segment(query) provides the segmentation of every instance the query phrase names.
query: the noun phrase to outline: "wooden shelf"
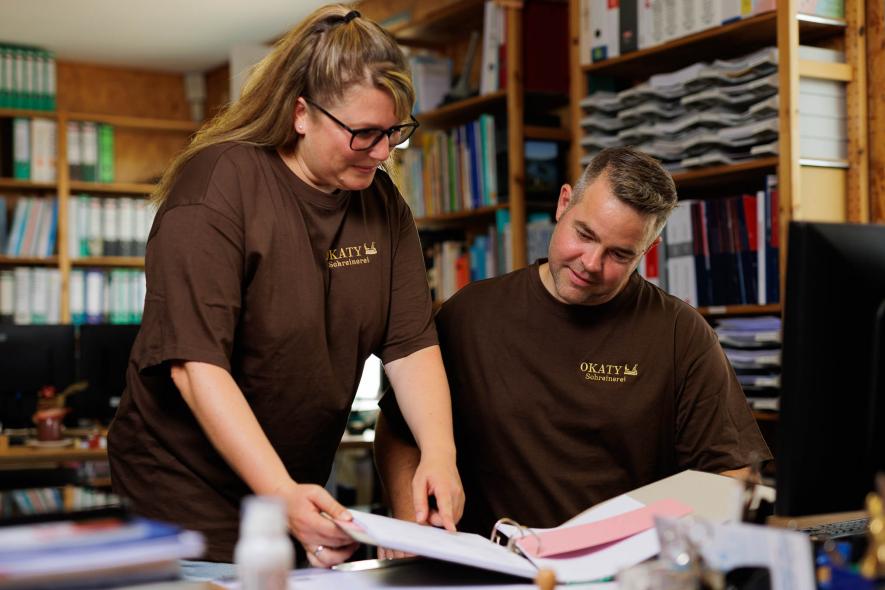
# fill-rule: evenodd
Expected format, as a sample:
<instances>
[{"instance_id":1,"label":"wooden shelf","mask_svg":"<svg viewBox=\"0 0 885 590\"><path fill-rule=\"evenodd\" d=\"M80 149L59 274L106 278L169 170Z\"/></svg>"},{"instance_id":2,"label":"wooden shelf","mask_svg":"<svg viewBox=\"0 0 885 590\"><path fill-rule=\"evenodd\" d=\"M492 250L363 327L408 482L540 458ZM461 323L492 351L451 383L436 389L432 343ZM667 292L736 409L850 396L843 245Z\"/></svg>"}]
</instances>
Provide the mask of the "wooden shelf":
<instances>
[{"instance_id":1,"label":"wooden shelf","mask_svg":"<svg viewBox=\"0 0 885 590\"><path fill-rule=\"evenodd\" d=\"M48 111L2 108L0 112L0 118L22 117L35 118L46 118L57 120L63 117L69 120L108 123L120 128L141 129L180 132L194 132L203 124L187 120L181 120L137 117L78 112Z\"/></svg>"},{"instance_id":2,"label":"wooden shelf","mask_svg":"<svg viewBox=\"0 0 885 590\"><path fill-rule=\"evenodd\" d=\"M34 467L41 464L54 464L71 461L100 461L107 460L107 449L85 449L68 447L64 448L37 448L13 446L0 451L0 466L6 467L17 466Z\"/></svg>"},{"instance_id":3,"label":"wooden shelf","mask_svg":"<svg viewBox=\"0 0 885 590\"><path fill-rule=\"evenodd\" d=\"M492 108L498 107L503 108L506 100L506 91L502 90L491 94L472 97L464 100L449 104L433 110L418 114L416 117L421 124L430 128L454 126L474 119Z\"/></svg>"},{"instance_id":4,"label":"wooden shelf","mask_svg":"<svg viewBox=\"0 0 885 590\"><path fill-rule=\"evenodd\" d=\"M110 183L105 183L78 181L70 181L70 188L71 192L99 193L124 194L140 194L147 195L152 194L156 188L156 184L146 183L118 182Z\"/></svg>"},{"instance_id":5,"label":"wooden shelf","mask_svg":"<svg viewBox=\"0 0 885 590\"><path fill-rule=\"evenodd\" d=\"M12 118L17 117L38 118L36 117L42 118L57 119L57 111L48 111L25 109L20 109L0 108L0 118Z\"/></svg>"},{"instance_id":6,"label":"wooden shelf","mask_svg":"<svg viewBox=\"0 0 885 590\"><path fill-rule=\"evenodd\" d=\"M759 183L760 173L767 170L772 172L776 170L779 159L775 156L750 161L737 164L714 166L688 170L672 174L678 190L706 188L713 186L721 186L725 184L735 184L744 181Z\"/></svg>"},{"instance_id":7,"label":"wooden shelf","mask_svg":"<svg viewBox=\"0 0 885 590\"><path fill-rule=\"evenodd\" d=\"M75 267L115 267L138 268L144 268L144 257L105 256L100 257L94 257L76 258L71 260L71 265Z\"/></svg>"},{"instance_id":8,"label":"wooden shelf","mask_svg":"<svg viewBox=\"0 0 885 590\"><path fill-rule=\"evenodd\" d=\"M27 190L57 190L57 183L53 182L35 182L28 180L22 180L7 178L0 178L0 189Z\"/></svg>"},{"instance_id":9,"label":"wooden shelf","mask_svg":"<svg viewBox=\"0 0 885 590\"><path fill-rule=\"evenodd\" d=\"M753 417L758 421L767 422L777 422L779 419L779 414L777 411L765 410L752 410Z\"/></svg>"},{"instance_id":10,"label":"wooden shelf","mask_svg":"<svg viewBox=\"0 0 885 590\"><path fill-rule=\"evenodd\" d=\"M452 222L477 219L491 216L499 210L508 208L508 203L504 203L475 209L464 210L450 213L440 214L415 219L417 225L424 225L450 223Z\"/></svg>"},{"instance_id":11,"label":"wooden shelf","mask_svg":"<svg viewBox=\"0 0 885 590\"><path fill-rule=\"evenodd\" d=\"M745 315L759 315L764 314L781 315L781 304L769 304L767 305L739 305L719 306L701 307L697 309L701 314L707 317L732 316Z\"/></svg>"},{"instance_id":12,"label":"wooden shelf","mask_svg":"<svg viewBox=\"0 0 885 590\"><path fill-rule=\"evenodd\" d=\"M463 39L466 31L473 29L482 32L483 24L484 2L480 0L460 0L443 6L432 9L412 20L405 22L399 22L388 25L387 30L396 37L397 41L405 45L423 46L445 44L457 39Z\"/></svg>"},{"instance_id":13,"label":"wooden shelf","mask_svg":"<svg viewBox=\"0 0 885 590\"><path fill-rule=\"evenodd\" d=\"M10 256L0 256L0 265L31 266L58 266L58 259L56 256L46 257L32 257Z\"/></svg>"},{"instance_id":14,"label":"wooden shelf","mask_svg":"<svg viewBox=\"0 0 885 590\"><path fill-rule=\"evenodd\" d=\"M189 132L195 132L202 124L187 120L177 120L123 116L76 112L63 113L69 120L98 122L110 124L120 128L141 129L156 131Z\"/></svg>"},{"instance_id":15,"label":"wooden shelf","mask_svg":"<svg viewBox=\"0 0 885 590\"><path fill-rule=\"evenodd\" d=\"M549 140L567 142L571 141L571 133L569 129L563 128L532 126L524 126L524 135L526 139Z\"/></svg>"},{"instance_id":16,"label":"wooden shelf","mask_svg":"<svg viewBox=\"0 0 885 590\"><path fill-rule=\"evenodd\" d=\"M663 44L632 52L606 60L583 66L582 71L591 75L610 76L635 81L646 79L656 73L674 71L697 62L699 58L703 59L712 56L723 60L741 56L763 47L776 45L777 12L772 11L676 39ZM844 23L799 15L800 38L804 42L841 34L844 29Z\"/></svg>"}]
</instances>

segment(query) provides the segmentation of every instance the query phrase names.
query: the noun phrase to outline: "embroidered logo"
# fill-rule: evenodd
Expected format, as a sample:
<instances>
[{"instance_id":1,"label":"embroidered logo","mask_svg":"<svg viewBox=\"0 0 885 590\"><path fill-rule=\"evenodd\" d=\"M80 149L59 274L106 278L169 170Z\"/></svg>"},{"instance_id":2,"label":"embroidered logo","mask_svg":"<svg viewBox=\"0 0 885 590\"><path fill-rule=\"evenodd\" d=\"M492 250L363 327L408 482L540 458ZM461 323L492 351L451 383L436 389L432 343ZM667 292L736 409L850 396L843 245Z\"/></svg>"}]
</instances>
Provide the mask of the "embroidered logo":
<instances>
[{"instance_id":1,"label":"embroidered logo","mask_svg":"<svg viewBox=\"0 0 885 590\"><path fill-rule=\"evenodd\" d=\"M585 380L618 383L625 383L628 378L638 377L639 374L638 363L628 364L630 363L618 364L591 362L586 361L579 364L579 370Z\"/></svg>"},{"instance_id":2,"label":"embroidered logo","mask_svg":"<svg viewBox=\"0 0 885 590\"><path fill-rule=\"evenodd\" d=\"M372 263L372 256L379 254L374 241L369 244L364 243L360 245L340 247L328 250L326 256L327 265L331 269Z\"/></svg>"}]
</instances>

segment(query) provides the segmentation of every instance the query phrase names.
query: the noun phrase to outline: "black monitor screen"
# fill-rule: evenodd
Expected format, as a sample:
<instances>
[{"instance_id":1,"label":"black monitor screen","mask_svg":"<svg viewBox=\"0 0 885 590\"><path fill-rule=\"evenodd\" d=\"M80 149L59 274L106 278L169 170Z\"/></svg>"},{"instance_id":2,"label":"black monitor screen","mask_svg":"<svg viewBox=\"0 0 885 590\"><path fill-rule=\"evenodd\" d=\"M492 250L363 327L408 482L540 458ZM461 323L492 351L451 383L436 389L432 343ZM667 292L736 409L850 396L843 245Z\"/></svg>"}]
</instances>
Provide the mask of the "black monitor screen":
<instances>
[{"instance_id":1,"label":"black monitor screen","mask_svg":"<svg viewBox=\"0 0 885 590\"><path fill-rule=\"evenodd\" d=\"M36 393L42 386L53 385L59 392L74 381L74 328L68 325L35 326L29 325L0 325L0 421L4 428L23 428L33 426L32 416L36 408Z\"/></svg>"},{"instance_id":2,"label":"black monitor screen","mask_svg":"<svg viewBox=\"0 0 885 590\"><path fill-rule=\"evenodd\" d=\"M125 376L131 349L139 329L139 325L80 325L79 346L78 379L88 381L88 388L69 399L68 405L73 409L70 420L95 420L107 424L113 416L116 404L125 386Z\"/></svg>"},{"instance_id":3,"label":"black monitor screen","mask_svg":"<svg viewBox=\"0 0 885 590\"><path fill-rule=\"evenodd\" d=\"M784 318L782 393L776 466L777 513L786 516L830 513L863 509L865 494L873 489L875 472L885 467L885 425L883 377L885 367L885 226L796 222L790 223Z\"/></svg>"}]
</instances>

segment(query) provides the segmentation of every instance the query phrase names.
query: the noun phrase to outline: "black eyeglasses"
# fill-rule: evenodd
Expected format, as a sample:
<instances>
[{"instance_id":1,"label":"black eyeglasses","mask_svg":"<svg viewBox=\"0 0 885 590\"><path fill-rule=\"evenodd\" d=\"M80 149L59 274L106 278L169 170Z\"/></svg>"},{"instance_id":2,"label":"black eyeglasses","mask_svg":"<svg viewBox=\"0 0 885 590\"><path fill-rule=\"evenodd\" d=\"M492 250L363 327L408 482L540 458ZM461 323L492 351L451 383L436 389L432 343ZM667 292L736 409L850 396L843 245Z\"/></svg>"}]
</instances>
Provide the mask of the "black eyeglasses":
<instances>
[{"instance_id":1,"label":"black eyeglasses","mask_svg":"<svg viewBox=\"0 0 885 590\"><path fill-rule=\"evenodd\" d=\"M311 100L305 97L306 102L320 111L341 127L351 134L350 148L355 151L368 151L380 142L386 136L391 147L402 144L411 137L419 125L418 121L410 115L411 122L393 126L387 129L375 128L366 128L354 129L342 122L329 112Z\"/></svg>"}]
</instances>

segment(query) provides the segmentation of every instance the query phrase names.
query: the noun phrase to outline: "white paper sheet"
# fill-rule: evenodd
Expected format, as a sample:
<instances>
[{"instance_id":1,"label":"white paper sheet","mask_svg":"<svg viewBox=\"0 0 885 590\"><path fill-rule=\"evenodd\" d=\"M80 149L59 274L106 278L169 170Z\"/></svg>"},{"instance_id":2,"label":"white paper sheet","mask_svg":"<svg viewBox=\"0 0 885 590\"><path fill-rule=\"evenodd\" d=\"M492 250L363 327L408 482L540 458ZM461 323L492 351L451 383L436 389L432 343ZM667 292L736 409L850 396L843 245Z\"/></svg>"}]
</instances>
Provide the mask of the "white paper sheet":
<instances>
[{"instance_id":1,"label":"white paper sheet","mask_svg":"<svg viewBox=\"0 0 885 590\"><path fill-rule=\"evenodd\" d=\"M538 571L528 561L517 555L479 535L459 532L452 533L445 530L358 511L351 510L354 521L363 527L368 538L361 538L354 536L357 540L388 548L433 558L528 578L533 578Z\"/></svg>"}]
</instances>

